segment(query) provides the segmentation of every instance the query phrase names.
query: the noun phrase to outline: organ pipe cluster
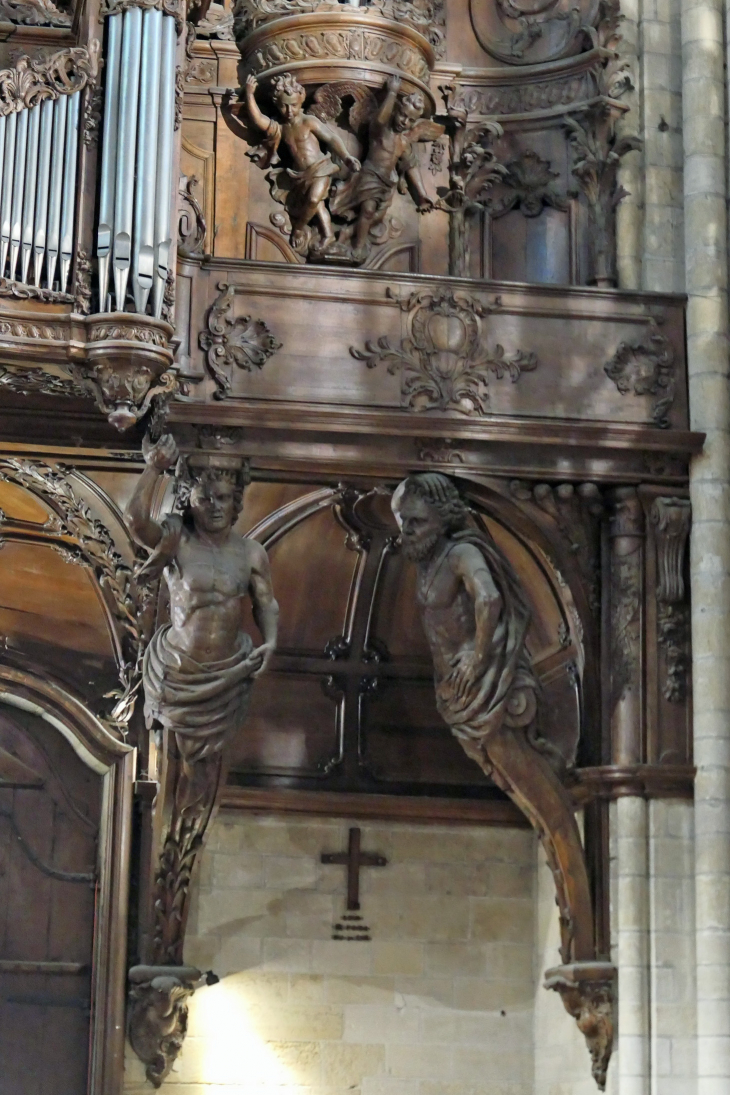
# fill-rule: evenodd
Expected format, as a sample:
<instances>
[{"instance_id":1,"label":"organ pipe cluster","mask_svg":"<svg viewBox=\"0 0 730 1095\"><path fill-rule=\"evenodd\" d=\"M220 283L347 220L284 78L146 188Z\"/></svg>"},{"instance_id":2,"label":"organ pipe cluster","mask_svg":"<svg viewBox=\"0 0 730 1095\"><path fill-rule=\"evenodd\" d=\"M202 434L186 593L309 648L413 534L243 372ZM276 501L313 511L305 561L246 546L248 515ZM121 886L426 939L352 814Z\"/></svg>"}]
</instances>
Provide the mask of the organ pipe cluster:
<instances>
[{"instance_id":1,"label":"organ pipe cluster","mask_svg":"<svg viewBox=\"0 0 730 1095\"><path fill-rule=\"evenodd\" d=\"M123 14L114 14L107 19L108 34L99 217L97 241L100 311L124 311L130 276L135 312L146 314L151 293L153 315L160 318L171 257L171 213L177 31L174 18L155 9L145 10L133 6Z\"/></svg>"},{"instance_id":2,"label":"organ pipe cluster","mask_svg":"<svg viewBox=\"0 0 730 1095\"><path fill-rule=\"evenodd\" d=\"M67 292L74 247L74 213L76 189L80 91L0 116L0 274L11 280L33 285Z\"/></svg>"}]
</instances>

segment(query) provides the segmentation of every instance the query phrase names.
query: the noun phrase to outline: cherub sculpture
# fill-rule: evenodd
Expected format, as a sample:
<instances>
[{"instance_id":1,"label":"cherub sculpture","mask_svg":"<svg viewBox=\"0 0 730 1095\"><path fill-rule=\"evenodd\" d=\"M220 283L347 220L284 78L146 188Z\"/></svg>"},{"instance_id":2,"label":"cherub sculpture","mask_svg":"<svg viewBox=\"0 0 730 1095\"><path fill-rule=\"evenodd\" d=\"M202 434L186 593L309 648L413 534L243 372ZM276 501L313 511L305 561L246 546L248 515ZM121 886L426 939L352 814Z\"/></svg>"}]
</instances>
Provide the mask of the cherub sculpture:
<instances>
[{"instance_id":1,"label":"cherub sculpture","mask_svg":"<svg viewBox=\"0 0 730 1095\"><path fill-rule=\"evenodd\" d=\"M419 91L398 97L401 79L394 75L387 82L386 95L382 103L372 114L369 125L368 153L361 169L337 186L330 201L331 212L355 223L340 231L337 247L339 251L345 244L350 244L353 261L360 262L367 257L372 234L385 219L397 188L403 193L410 191L420 213L430 212L435 206L426 192L415 149L416 142L437 140L444 132L444 127L423 117L426 107L425 99Z\"/></svg>"},{"instance_id":2,"label":"cherub sculpture","mask_svg":"<svg viewBox=\"0 0 730 1095\"><path fill-rule=\"evenodd\" d=\"M326 250L336 239L326 203L333 177L341 173L341 168L321 146L326 146L353 172L360 170L360 162L351 154L338 134L324 121L303 109L306 92L291 73L284 73L273 80L273 100L282 120L277 121L264 115L258 107L255 96L258 80L250 74L246 81L246 101L249 117L256 127L264 132L265 154L256 160L263 169L277 162L281 141L286 146L293 165L285 170L293 182L286 195L285 204L291 220L291 244L295 251L306 252L310 244L309 222L317 218L322 236L317 245L318 250Z\"/></svg>"}]
</instances>

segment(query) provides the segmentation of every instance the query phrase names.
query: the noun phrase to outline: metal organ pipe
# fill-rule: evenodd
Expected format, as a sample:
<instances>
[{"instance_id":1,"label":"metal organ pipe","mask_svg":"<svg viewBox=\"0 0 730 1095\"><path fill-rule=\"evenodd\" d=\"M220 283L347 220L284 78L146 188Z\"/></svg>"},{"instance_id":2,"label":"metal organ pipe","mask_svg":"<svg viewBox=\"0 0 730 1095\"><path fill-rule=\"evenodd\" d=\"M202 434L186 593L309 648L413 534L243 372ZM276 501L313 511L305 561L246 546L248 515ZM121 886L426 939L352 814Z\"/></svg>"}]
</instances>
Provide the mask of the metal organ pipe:
<instances>
[{"instance_id":1,"label":"metal organ pipe","mask_svg":"<svg viewBox=\"0 0 730 1095\"><path fill-rule=\"evenodd\" d=\"M97 250L101 310L124 310L129 281L137 313L147 313L151 297L154 316L161 314L172 249L171 222L177 32L174 18L159 10L134 8L108 18L105 105L103 132L99 224L97 235ZM108 292L110 258L113 269L113 303Z\"/></svg>"}]
</instances>

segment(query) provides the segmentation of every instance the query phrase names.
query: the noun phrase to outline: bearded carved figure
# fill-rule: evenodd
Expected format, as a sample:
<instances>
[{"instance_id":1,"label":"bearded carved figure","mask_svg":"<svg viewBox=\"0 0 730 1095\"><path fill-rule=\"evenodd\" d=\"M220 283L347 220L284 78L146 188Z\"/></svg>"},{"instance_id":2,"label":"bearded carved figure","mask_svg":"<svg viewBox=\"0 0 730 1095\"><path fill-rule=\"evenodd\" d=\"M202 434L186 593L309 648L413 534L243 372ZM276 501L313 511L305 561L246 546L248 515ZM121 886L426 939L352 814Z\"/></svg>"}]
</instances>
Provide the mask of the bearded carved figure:
<instances>
[{"instance_id":1,"label":"bearded carved figure","mask_svg":"<svg viewBox=\"0 0 730 1095\"><path fill-rule=\"evenodd\" d=\"M525 814L540 837L554 877L560 916L562 966L546 972L546 987L557 990L587 1039L597 1085L603 1090L612 1043L613 966L596 960L592 903L585 858L572 803L556 772L555 752L539 733L538 685L526 645L531 612L512 568L486 530L475 525L453 482L440 473L412 475L396 489L391 504L400 529L403 552L417 566L417 598L433 659L437 709L465 750Z\"/></svg>"}]
</instances>

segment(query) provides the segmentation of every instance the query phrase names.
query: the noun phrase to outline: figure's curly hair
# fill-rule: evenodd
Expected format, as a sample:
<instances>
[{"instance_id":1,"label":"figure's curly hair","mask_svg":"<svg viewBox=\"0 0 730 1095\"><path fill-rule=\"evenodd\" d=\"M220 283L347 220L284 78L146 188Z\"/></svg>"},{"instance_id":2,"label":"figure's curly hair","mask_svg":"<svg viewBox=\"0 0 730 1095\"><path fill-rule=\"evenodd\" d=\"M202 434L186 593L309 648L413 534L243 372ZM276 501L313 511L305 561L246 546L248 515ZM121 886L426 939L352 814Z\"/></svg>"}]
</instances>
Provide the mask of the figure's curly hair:
<instances>
[{"instance_id":1,"label":"figure's curly hair","mask_svg":"<svg viewBox=\"0 0 730 1095\"><path fill-rule=\"evenodd\" d=\"M189 518L190 497L194 487L199 486L206 492L213 484L222 480L233 484L234 522L243 508L243 497L245 488L251 481L249 464L247 460L238 471L214 467L190 468L188 464L175 478L176 509L182 512L184 520Z\"/></svg>"},{"instance_id":2,"label":"figure's curly hair","mask_svg":"<svg viewBox=\"0 0 730 1095\"><path fill-rule=\"evenodd\" d=\"M445 524L448 532L462 531L467 525L469 518L469 510L459 493L454 483L445 475L435 472L413 474L404 481L403 497L409 495L420 498L435 509Z\"/></svg>"},{"instance_id":3,"label":"figure's curly hair","mask_svg":"<svg viewBox=\"0 0 730 1095\"><path fill-rule=\"evenodd\" d=\"M306 90L296 79L292 72L286 72L275 77L271 86L271 92L274 102L283 95L300 97L303 101L306 96Z\"/></svg>"},{"instance_id":4,"label":"figure's curly hair","mask_svg":"<svg viewBox=\"0 0 730 1095\"><path fill-rule=\"evenodd\" d=\"M424 115L426 108L426 102L424 96L419 92L413 92L401 97L401 103L412 107L418 111L419 115Z\"/></svg>"}]
</instances>

